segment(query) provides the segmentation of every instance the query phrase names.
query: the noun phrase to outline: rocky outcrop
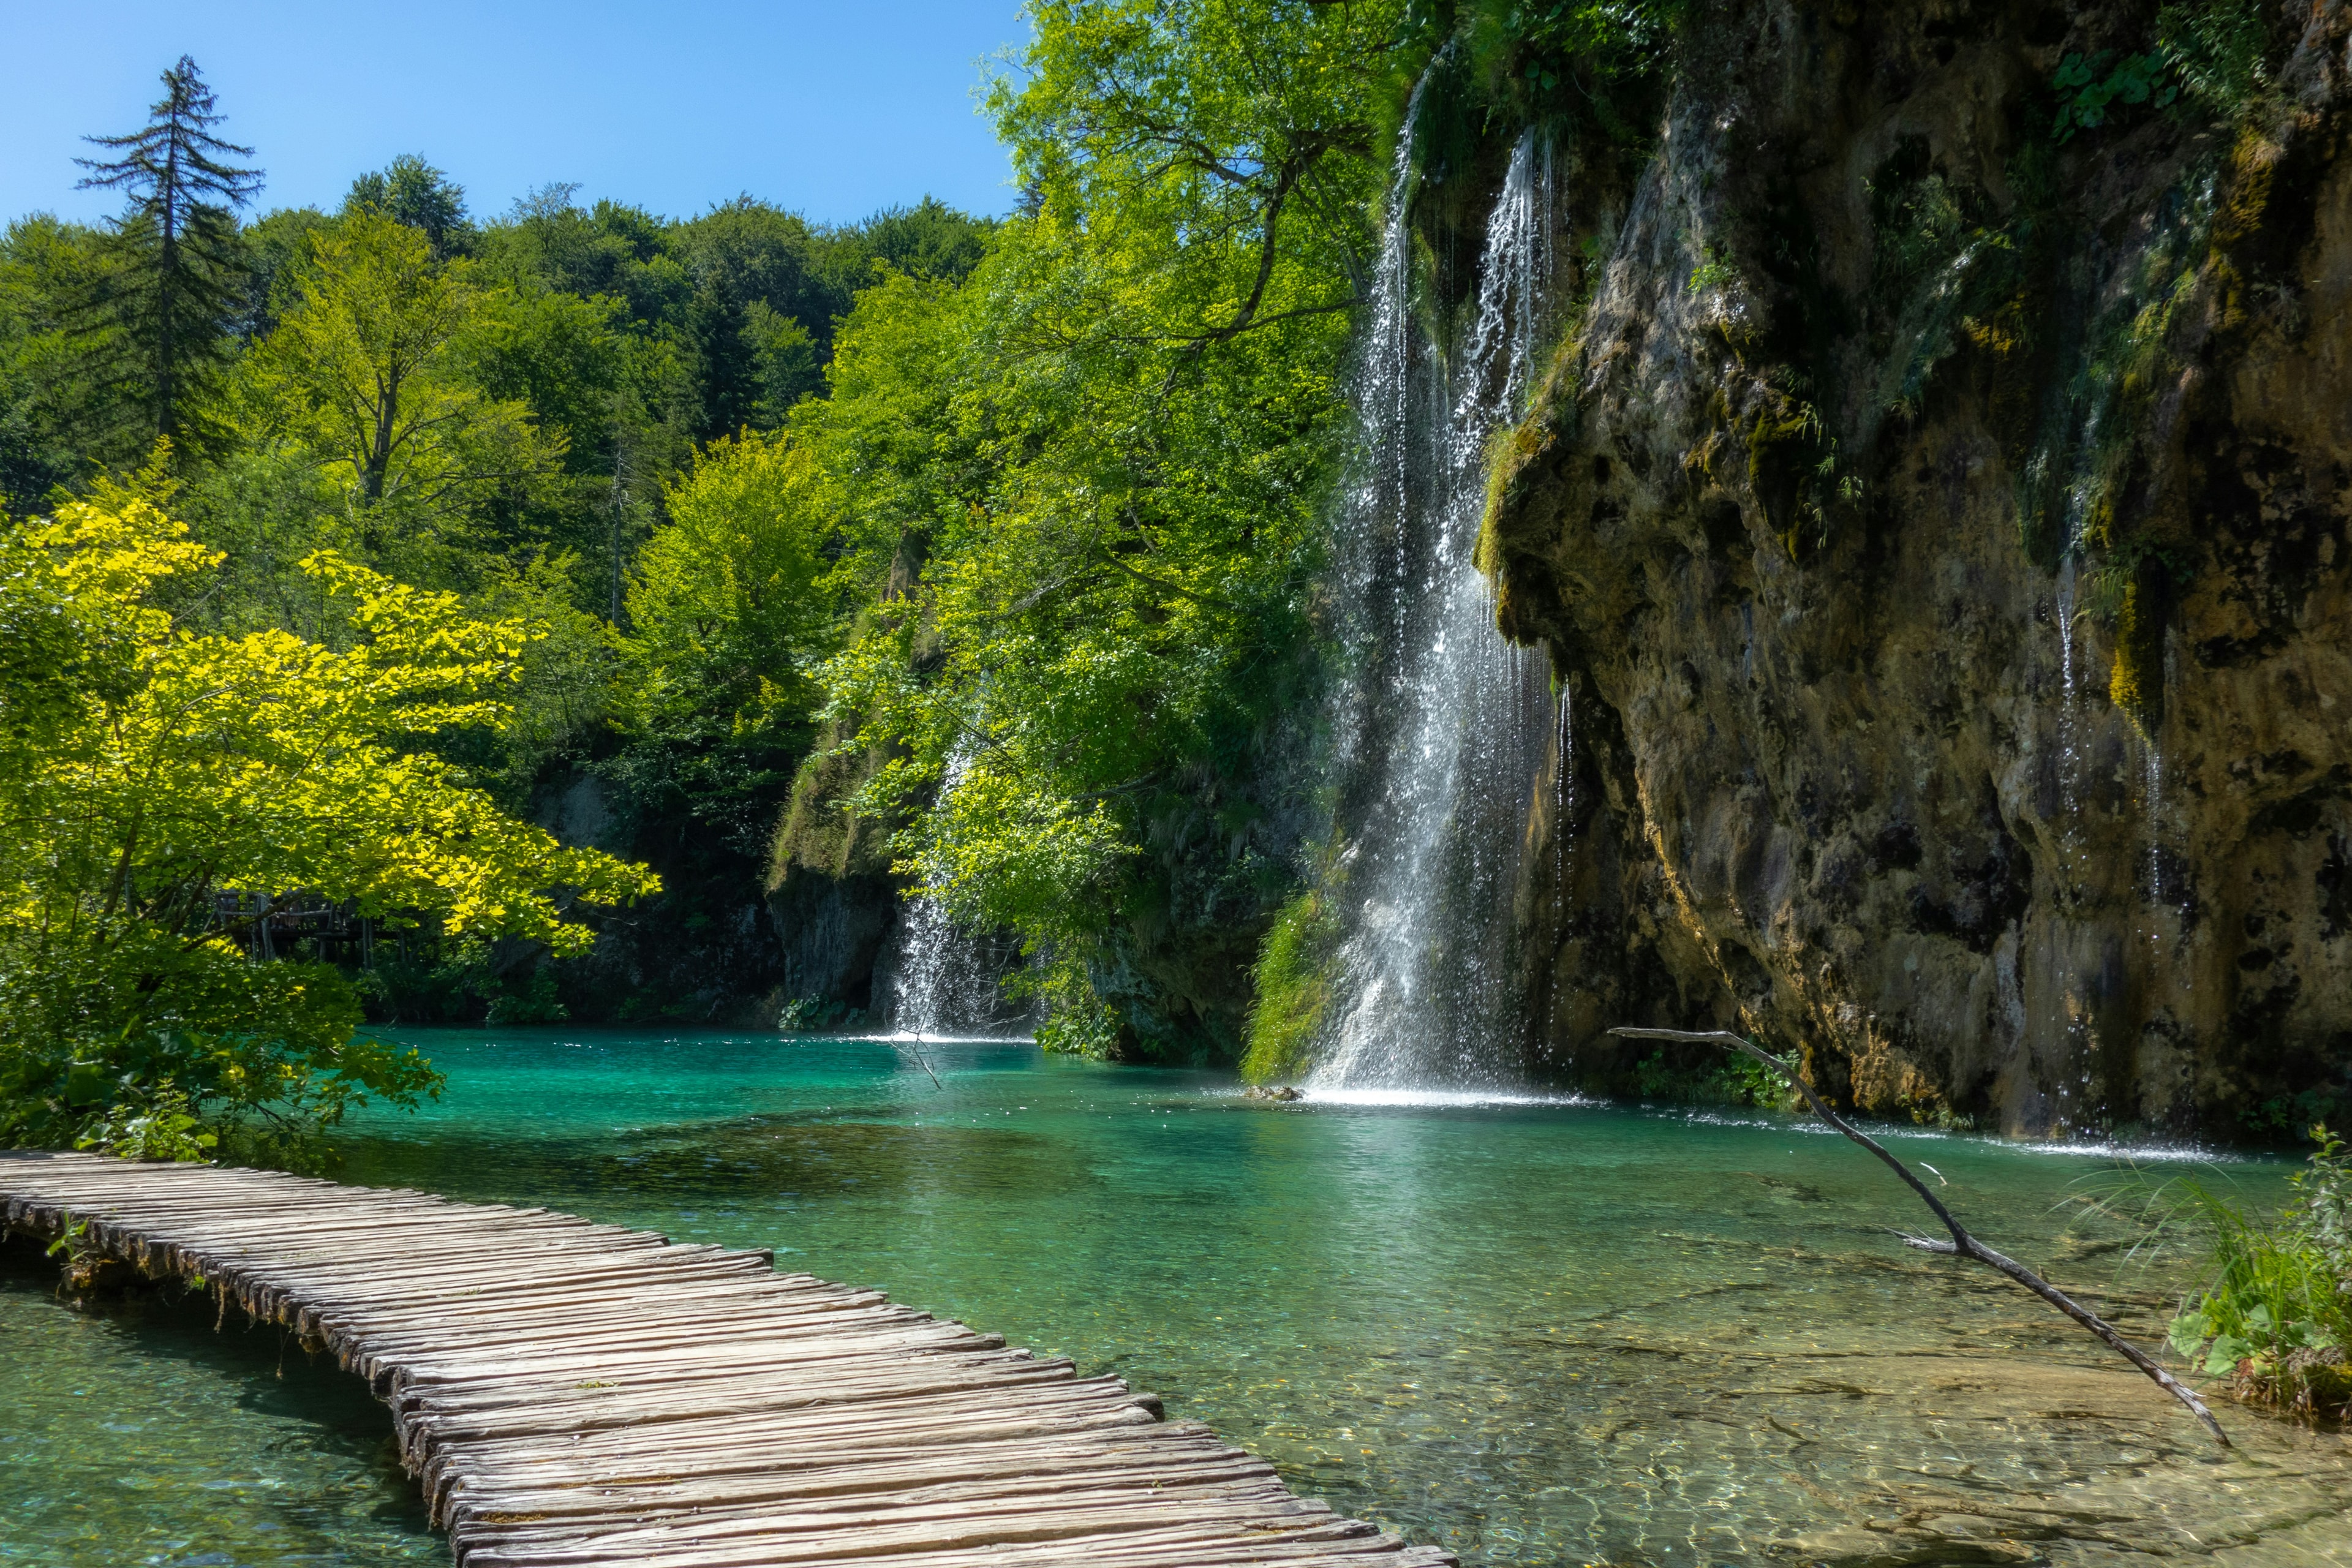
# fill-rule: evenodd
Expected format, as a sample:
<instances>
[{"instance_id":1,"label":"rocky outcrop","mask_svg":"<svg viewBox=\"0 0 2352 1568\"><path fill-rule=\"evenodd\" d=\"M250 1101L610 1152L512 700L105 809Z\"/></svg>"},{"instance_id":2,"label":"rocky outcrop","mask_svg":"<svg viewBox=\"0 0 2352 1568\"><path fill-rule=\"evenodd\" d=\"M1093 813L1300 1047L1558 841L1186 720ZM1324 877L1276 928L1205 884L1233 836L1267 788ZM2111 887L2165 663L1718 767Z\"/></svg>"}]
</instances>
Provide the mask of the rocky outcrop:
<instances>
[{"instance_id":1,"label":"rocky outcrop","mask_svg":"<svg viewBox=\"0 0 2352 1568\"><path fill-rule=\"evenodd\" d=\"M2345 145L2352 11L2303 1L2261 7L2266 84L2249 96L2115 106L2060 141L2053 113L2084 102L2055 77L2070 54L2105 70L2148 44L2155 6L1921 2L1895 7L1782 1L1714 6L1683 67L1657 154L1628 199L1567 205L1588 258L1561 291L1588 301L1497 478L1488 525L1506 631L1548 647L1576 705L1571 789L1547 785L1522 904L1544 1051L1580 1075L1622 1071L1609 1023L1733 1024L1803 1052L1813 1079L1874 1113L1961 1119L2023 1134L2135 1127L2219 1138L2283 1131L2352 1098L2352 163Z\"/></svg>"},{"instance_id":2,"label":"rocky outcrop","mask_svg":"<svg viewBox=\"0 0 2352 1568\"><path fill-rule=\"evenodd\" d=\"M814 1021L880 1023L875 969L899 921L905 881L891 871L890 824L862 819L844 803L886 762L882 753L844 752L845 729L836 725L796 777L791 801L773 842L766 887L766 904L782 948L783 992Z\"/></svg>"},{"instance_id":3,"label":"rocky outcrop","mask_svg":"<svg viewBox=\"0 0 2352 1568\"><path fill-rule=\"evenodd\" d=\"M536 819L562 841L646 861L663 878L663 892L627 906L580 909L577 915L598 932L590 952L548 965L564 1012L572 1021L591 1024L639 1024L660 1020L698 1025L773 1026L784 973L771 913L755 896L756 863L704 821L646 813L593 772L582 769L551 778L537 804ZM524 970L543 961L536 947L510 943L498 951L505 992L520 994ZM533 1009L512 1021L553 1021Z\"/></svg>"}]
</instances>

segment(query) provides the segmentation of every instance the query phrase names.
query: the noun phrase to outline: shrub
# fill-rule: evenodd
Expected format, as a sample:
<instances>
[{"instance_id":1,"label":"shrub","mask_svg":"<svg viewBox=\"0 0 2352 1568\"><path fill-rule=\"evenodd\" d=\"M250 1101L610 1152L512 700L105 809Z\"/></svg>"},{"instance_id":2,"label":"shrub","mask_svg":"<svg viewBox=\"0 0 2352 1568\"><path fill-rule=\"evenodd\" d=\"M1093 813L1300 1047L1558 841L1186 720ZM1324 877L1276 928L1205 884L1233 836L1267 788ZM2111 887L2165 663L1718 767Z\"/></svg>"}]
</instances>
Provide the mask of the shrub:
<instances>
[{"instance_id":1,"label":"shrub","mask_svg":"<svg viewBox=\"0 0 2352 1568\"><path fill-rule=\"evenodd\" d=\"M2233 1397L2307 1414L2340 1414L2352 1405L2352 1161L2342 1141L2322 1125L2312 1130L2320 1146L2306 1170L2294 1176L2298 1198L2276 1220L2262 1221L2191 1183L2190 1202L2213 1232L2213 1278L2172 1321L2169 1342L2208 1376L2225 1377Z\"/></svg>"}]
</instances>

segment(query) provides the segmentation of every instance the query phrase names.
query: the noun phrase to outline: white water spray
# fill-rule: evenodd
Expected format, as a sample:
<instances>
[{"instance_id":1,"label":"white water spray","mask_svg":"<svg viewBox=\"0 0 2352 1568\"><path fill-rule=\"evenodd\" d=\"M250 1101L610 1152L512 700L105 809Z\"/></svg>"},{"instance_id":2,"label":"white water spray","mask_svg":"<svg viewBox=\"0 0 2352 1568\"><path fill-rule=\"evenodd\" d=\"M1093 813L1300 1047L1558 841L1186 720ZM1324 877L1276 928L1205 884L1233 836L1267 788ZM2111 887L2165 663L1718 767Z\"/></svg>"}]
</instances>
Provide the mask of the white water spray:
<instances>
[{"instance_id":1,"label":"white water spray","mask_svg":"<svg viewBox=\"0 0 2352 1568\"><path fill-rule=\"evenodd\" d=\"M2060 563L2054 595L2054 608L2060 642L2062 690L2059 716L2059 782L2063 814L2062 835L2067 856L2071 859L2078 803L2079 743L2075 731L2077 689L2074 637L2077 598L2077 574L2072 548Z\"/></svg>"},{"instance_id":2,"label":"white water spray","mask_svg":"<svg viewBox=\"0 0 2352 1568\"><path fill-rule=\"evenodd\" d=\"M1574 766L1574 708L1572 692L1563 680L1556 695L1557 724L1555 736L1553 824L1554 873L1554 913L1556 921L1564 920L1570 869L1569 852L1577 802Z\"/></svg>"},{"instance_id":3,"label":"white water spray","mask_svg":"<svg viewBox=\"0 0 2352 1568\"><path fill-rule=\"evenodd\" d=\"M1345 921L1339 1001L1314 1086L1350 1089L1491 1085L1516 1077L1519 1002L1511 942L1514 896L1529 805L1557 719L1541 654L1508 644L1496 628L1493 587L1475 564L1490 437L1521 415L1534 376L1553 231L1549 153L1530 132L1516 146L1485 237L1475 314L1450 364L1413 330L1411 309L1408 149L1400 148L1357 395L1364 457L1342 536L1343 626L1361 661L1339 721L1341 770L1352 797L1342 816L1351 826L1339 899Z\"/></svg>"},{"instance_id":4,"label":"white water spray","mask_svg":"<svg viewBox=\"0 0 2352 1568\"><path fill-rule=\"evenodd\" d=\"M1001 1016L999 967L988 944L960 931L940 900L925 894L908 902L898 927L897 964L892 974L888 1027L897 1034L919 1039L954 1032L986 1031ZM949 757L940 785L942 804L959 788L971 763L971 749L968 743L959 746Z\"/></svg>"}]
</instances>

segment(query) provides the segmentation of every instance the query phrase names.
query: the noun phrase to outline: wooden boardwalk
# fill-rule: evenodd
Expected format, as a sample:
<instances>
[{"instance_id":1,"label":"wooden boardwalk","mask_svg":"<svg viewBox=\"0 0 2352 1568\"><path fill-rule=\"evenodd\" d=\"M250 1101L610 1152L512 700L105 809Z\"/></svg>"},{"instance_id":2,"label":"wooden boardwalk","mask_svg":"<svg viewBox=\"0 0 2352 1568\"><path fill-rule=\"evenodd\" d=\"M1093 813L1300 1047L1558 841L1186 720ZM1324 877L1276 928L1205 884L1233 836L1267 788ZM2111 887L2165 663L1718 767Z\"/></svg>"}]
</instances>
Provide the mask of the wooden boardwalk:
<instances>
[{"instance_id":1,"label":"wooden boardwalk","mask_svg":"<svg viewBox=\"0 0 2352 1568\"><path fill-rule=\"evenodd\" d=\"M1161 1421L1155 1399L890 1301L882 1294L774 1271L771 1254L693 1245L564 1215L213 1166L139 1164L90 1155L0 1153L0 1211L10 1228L51 1237L81 1221L80 1244L156 1277L185 1279L338 1358L390 1405L401 1449L462 1568L720 1568L853 1561L866 1568L1021 1568L1069 1563L1112 1568L1257 1563L1427 1568L1454 1561L1291 1495L1267 1466L1192 1423Z\"/></svg>"}]
</instances>

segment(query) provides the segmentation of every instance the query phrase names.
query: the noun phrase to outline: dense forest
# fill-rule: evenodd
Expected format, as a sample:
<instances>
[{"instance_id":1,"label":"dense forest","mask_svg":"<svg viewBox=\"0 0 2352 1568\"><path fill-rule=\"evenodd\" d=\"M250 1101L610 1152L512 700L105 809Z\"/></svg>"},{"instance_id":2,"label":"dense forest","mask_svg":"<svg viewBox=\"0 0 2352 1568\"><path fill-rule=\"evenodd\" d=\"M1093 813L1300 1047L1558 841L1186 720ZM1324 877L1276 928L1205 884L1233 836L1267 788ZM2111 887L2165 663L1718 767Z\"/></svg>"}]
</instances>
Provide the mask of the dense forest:
<instances>
[{"instance_id":1,"label":"dense forest","mask_svg":"<svg viewBox=\"0 0 2352 1568\"><path fill-rule=\"evenodd\" d=\"M11 695L16 820L50 826L25 841L7 972L31 1005L7 1022L11 1126L44 1133L272 1100L416 1089L430 1075L319 1045L352 1021L823 1021L872 1002L804 969L775 916L808 880L867 883L885 907L918 886L1015 955L1006 977L1052 1046L1091 1053L1235 1058L1258 934L1299 883L1307 819L1283 787L1320 667L1311 595L1345 422L1339 381L1375 218L1380 146L1416 26L1399 7L1041 6L1022 75L996 80L985 101L1017 165L1018 212L990 221L927 200L833 228L746 197L682 220L550 186L485 216L423 154L357 174L338 208L266 208L266 174L190 58L170 68L147 125L92 141L85 182L122 192L121 216L98 226L21 216L0 241L0 492L19 570L13 620L47 628ZM401 701L289 717L298 754L257 757L250 702L310 659L404 670ZM508 858L459 849L395 794L394 763L527 836ZM305 979L306 1001L208 997L228 971L173 979L184 950ZM251 687L208 729L155 711L192 659ZM376 758L383 799L305 803L324 754ZM464 866L397 878L381 864L436 837ZM200 764L225 794L208 825L172 771ZM451 646L405 647L390 628L437 616ZM267 844L222 850L228 818ZM278 1032L273 1006L319 1015ZM325 832L370 844L276 843Z\"/></svg>"},{"instance_id":2,"label":"dense forest","mask_svg":"<svg viewBox=\"0 0 2352 1568\"><path fill-rule=\"evenodd\" d=\"M2220 353L2182 302L2263 264L2225 250L2213 191L2269 177L2249 149L2285 135L2287 32L2239 1L1965 10L1984 58L1962 55L1953 16L1880 29L1845 5L1769 12L1680 0L1147 5L1067 0L1032 7L1032 41L984 94L1019 195L1001 220L921 202L835 228L745 197L682 219L546 187L486 216L422 153L355 176L337 209L267 209L265 174L190 59L170 68L147 125L91 139L85 180L125 200L104 225L21 216L0 241L0 504L14 521L9 783L20 835L4 973L37 1000L88 963L116 975L121 999L8 1017L11 1100L77 1128L188 1076L117 1066L123 1038L156 1037L174 986L123 953L186 947L278 961L350 1020L814 1025L879 1022L876 952L911 893L1003 954L1003 985L1053 1049L1297 1073L1324 1047L1380 784L1333 762L1368 734L1331 692L1397 679L1353 607L1342 521L1367 473L1350 384L1370 336L1412 334L1441 375L1481 310L1480 247L1541 142L1548 269L1517 310L1528 402L1457 454L1493 626L1531 648L1528 755L1494 773L1495 820L1450 819L1518 867L1430 894L1484 904L1491 963L1455 931L1405 956L1496 1002L1496 1059L1607 1089L1747 1093L1704 1064L1616 1052L1604 1026L1634 1011L1767 1028L1856 1100L1928 1119L2037 1121L2078 1035L2221 1029L2217 996L2273 985L2227 1078L2158 1103L2117 1045L2110 1122L2221 1111L2273 1131L2330 1103L2326 987L2217 942L2194 1007L2137 981L2034 1008L2029 1042L1973 999L1991 985L2081 991L2089 948L2203 871L2117 788L2085 806L2087 738L2115 778L2161 765L2161 645L2200 577L2192 528L2142 506L2163 464L2128 457L2158 367ZM1936 818L1857 710L1778 740L1773 784L1738 750L1874 658L1849 645L1909 527L1902 447L1979 403L2001 443L1979 530L2027 627L2063 578L2065 779L2016 784L2025 724L1962 756ZM166 667L379 658L412 693L381 710L310 713L321 752L394 758L520 836L478 863L454 828L417 826L360 866L350 846L416 805L391 795L296 854L268 825L312 783L299 748L266 763L234 732L125 728ZM1813 148L1791 127L1746 165L1691 128L1808 62L1885 76L1865 148ZM2115 148L2139 148L2155 237L2085 250L2056 216ZM1855 592L1853 614L1786 606L1788 698L1756 691L1754 574L1788 568L1797 595ZM1717 608L1740 596L1738 640L1649 668L1655 585L1719 555L1730 575L1655 625L1706 640ZM174 769L205 762L257 842L240 863L173 805ZM1938 712L2043 675L1957 668L1938 648L1898 701ZM1996 83L2004 108L1974 146L1938 105L1943 81ZM446 666L375 629L431 605L452 627ZM1579 389L1643 364L1618 436ZM1832 744L1880 786L1835 785L1805 771ZM2321 944L2338 929L2325 887L2295 920ZM1640 488L1627 539L1568 543L1619 517ZM1885 905L1866 931L1847 919L1863 884ZM1570 696L1598 698L1573 745ZM440 868L391 876L409 848Z\"/></svg>"},{"instance_id":3,"label":"dense forest","mask_svg":"<svg viewBox=\"0 0 2352 1568\"><path fill-rule=\"evenodd\" d=\"M823 388L839 322L883 275L952 288L988 246L992 226L929 203L830 230L746 198L685 223L545 188L501 219L476 223L460 191L419 157L359 177L339 211L276 210L240 226L234 209L260 182L203 149L217 113L191 61L169 72L155 126L220 172L178 182L138 172L132 211L109 228L19 219L5 237L5 506L26 516L59 494L140 498L169 512L221 557L174 591L178 623L211 632L316 631L320 605L300 563L321 549L534 628L509 721L449 735L444 752L513 813L543 817L548 793L591 775L607 785L602 840L663 865L673 892L633 915L651 946L572 988L587 1015L626 1016L697 1006L686 966L715 967L689 935L757 900L758 870L791 774L808 750L814 685L845 584L844 550L787 426L794 405ZM369 957L362 981L383 1015L415 1020L561 1015L530 952L467 950L418 929ZM733 989L765 988L755 943L739 942L724 957L751 970ZM646 959L655 971L634 985L607 978Z\"/></svg>"}]
</instances>

